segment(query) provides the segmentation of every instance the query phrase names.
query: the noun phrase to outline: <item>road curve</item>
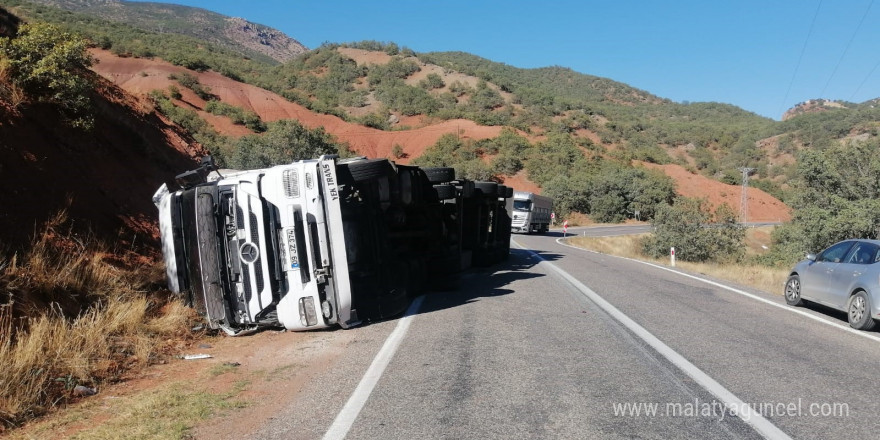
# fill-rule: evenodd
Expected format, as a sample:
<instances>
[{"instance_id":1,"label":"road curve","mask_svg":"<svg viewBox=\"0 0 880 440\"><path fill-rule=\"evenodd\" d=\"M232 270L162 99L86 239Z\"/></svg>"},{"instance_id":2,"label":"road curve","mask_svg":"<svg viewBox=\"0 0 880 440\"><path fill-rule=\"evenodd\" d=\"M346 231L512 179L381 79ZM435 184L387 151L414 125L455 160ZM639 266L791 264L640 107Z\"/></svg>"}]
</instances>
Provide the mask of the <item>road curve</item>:
<instances>
[{"instance_id":1,"label":"road curve","mask_svg":"<svg viewBox=\"0 0 880 440\"><path fill-rule=\"evenodd\" d=\"M374 377L375 383L340 438L750 438L790 436L794 438L874 438L873 424L880 410L871 385L880 365L878 342L701 281L630 260L575 249L557 243L558 232L545 235L516 235L513 240L524 249L514 249L506 264L466 273L456 291L427 294L411 317L388 364ZM254 434L254 438L319 438L325 435L400 322L399 318L350 330L359 336L345 348L346 355L312 379L292 405L280 409L273 421ZM584 294L584 286L753 410L723 407L718 395L658 348ZM779 435L766 434L749 416L758 413ZM771 302L781 303L783 298L737 286ZM822 319L839 322L840 317L820 310L806 310ZM587 234L621 232L587 227Z\"/></svg>"}]
</instances>

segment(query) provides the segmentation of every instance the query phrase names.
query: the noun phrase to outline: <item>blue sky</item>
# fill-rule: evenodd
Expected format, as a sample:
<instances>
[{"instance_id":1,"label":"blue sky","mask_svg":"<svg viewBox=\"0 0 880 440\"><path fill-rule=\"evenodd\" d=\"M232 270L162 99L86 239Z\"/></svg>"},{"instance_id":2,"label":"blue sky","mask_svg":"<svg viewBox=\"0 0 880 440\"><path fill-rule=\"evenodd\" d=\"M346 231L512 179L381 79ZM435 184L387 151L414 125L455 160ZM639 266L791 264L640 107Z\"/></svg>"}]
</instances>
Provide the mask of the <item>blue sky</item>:
<instances>
[{"instance_id":1,"label":"blue sky","mask_svg":"<svg viewBox=\"0 0 880 440\"><path fill-rule=\"evenodd\" d=\"M396 1L180 0L172 3L196 6L277 28L312 49L325 42L342 43L366 40L391 41L419 52L462 51L521 68L559 65L583 73L609 78L675 101L714 101L728 103L773 119L798 102L815 98L837 99L860 102L880 96L880 3L873 0L746 0L630 1L450 0L442 2L400 0Z\"/></svg>"}]
</instances>

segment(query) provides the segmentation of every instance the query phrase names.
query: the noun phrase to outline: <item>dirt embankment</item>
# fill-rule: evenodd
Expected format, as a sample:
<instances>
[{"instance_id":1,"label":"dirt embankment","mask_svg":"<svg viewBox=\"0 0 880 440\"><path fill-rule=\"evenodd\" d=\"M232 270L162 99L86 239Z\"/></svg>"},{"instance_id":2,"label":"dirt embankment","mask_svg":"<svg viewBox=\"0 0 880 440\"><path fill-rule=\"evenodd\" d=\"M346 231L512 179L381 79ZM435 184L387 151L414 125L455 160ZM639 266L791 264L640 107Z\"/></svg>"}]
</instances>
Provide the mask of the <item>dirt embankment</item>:
<instances>
[{"instance_id":1,"label":"dirt embankment","mask_svg":"<svg viewBox=\"0 0 880 440\"><path fill-rule=\"evenodd\" d=\"M193 74L224 102L256 112L264 120L294 119L311 128L321 127L360 154L370 157L392 157L392 148L399 144L407 155L397 162L406 163L419 156L445 134L455 134L464 139L485 139L498 136L502 128L481 126L469 120L452 120L424 126L424 118L408 118L405 125L412 124L419 128L396 131L383 131L347 122L335 116L315 113L276 94L257 87L235 81L214 72L193 72L160 60L118 57L107 51L94 50L93 55L100 61L92 68L98 73L132 94L143 95L155 89L165 89L176 82L168 79L169 74L187 72ZM661 170L675 180L680 194L690 197L706 198L714 207L725 202L738 212L741 194L739 186L732 186L690 173L678 165L650 166ZM790 219L790 209L777 199L755 188L749 188L749 201L748 208L750 221L785 221ZM232 125L227 118L215 116L202 111L206 102L190 91L183 88L183 102L187 103L222 133L237 137L249 132L244 127ZM504 183L520 191L540 192L540 188L521 173L504 179ZM377 52L374 58L359 59L359 62L371 62L379 64L387 61L387 54ZM360 53L361 58L368 56Z\"/></svg>"},{"instance_id":2,"label":"dirt embankment","mask_svg":"<svg viewBox=\"0 0 880 440\"><path fill-rule=\"evenodd\" d=\"M348 143L353 150L368 157L392 157L393 145L400 145L408 156L397 161L403 163L421 155L427 147L433 145L443 134L453 134L465 139L484 139L497 137L502 128L481 126L469 120L451 120L419 128L397 131L383 131L347 122L335 116L315 113L276 94L257 87L235 81L214 72L193 72L160 60L118 57L107 51L93 50L93 55L100 61L92 68L98 73L130 93L144 95L155 89L166 90L168 86L176 83L168 78L168 74L188 72L197 76L201 84L210 87L212 93L225 103L256 112L265 122L283 119L295 119L310 128L322 127L340 141ZM224 124L221 118L208 118L201 112L221 133L236 136L243 134L240 127ZM204 109L205 102L187 90L181 90L184 95L184 100L198 109Z\"/></svg>"},{"instance_id":3,"label":"dirt embankment","mask_svg":"<svg viewBox=\"0 0 880 440\"><path fill-rule=\"evenodd\" d=\"M78 231L89 229L100 238L127 248L155 249L159 237L154 225L155 209L151 202L152 195L171 171L191 168L205 151L184 133L155 112L149 104L96 76L97 91L94 95L95 127L89 131L71 128L59 122L58 114L52 107L37 105L25 106L19 110L4 108L4 116L0 122L0 183L6 189L0 193L0 243L13 248L28 242L39 225L60 209L66 208Z\"/></svg>"},{"instance_id":4,"label":"dirt embankment","mask_svg":"<svg viewBox=\"0 0 880 440\"><path fill-rule=\"evenodd\" d=\"M661 165L642 163L642 165L648 168L661 170L675 180L678 194L688 197L706 199L713 209L723 204L730 206L736 213L740 213L742 196L742 187L738 185L730 185L699 175L690 173L683 167L673 164ZM791 209L776 198L757 188L749 187L747 191L747 210L748 222L784 222L791 220Z\"/></svg>"}]
</instances>

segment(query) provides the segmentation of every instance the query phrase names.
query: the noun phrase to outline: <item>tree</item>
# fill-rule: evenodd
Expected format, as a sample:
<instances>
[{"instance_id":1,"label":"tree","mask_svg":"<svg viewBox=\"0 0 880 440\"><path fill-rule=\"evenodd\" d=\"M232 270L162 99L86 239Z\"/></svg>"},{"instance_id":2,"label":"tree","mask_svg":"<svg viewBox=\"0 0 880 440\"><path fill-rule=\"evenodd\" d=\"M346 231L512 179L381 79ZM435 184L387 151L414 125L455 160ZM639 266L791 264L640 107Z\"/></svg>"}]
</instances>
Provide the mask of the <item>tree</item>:
<instances>
[{"instance_id":1,"label":"tree","mask_svg":"<svg viewBox=\"0 0 880 440\"><path fill-rule=\"evenodd\" d=\"M776 229L773 236L774 245L765 262L788 266L808 252L817 252L838 241L849 238L880 238L880 157L876 154L880 141L874 140L870 142L855 142L835 145L825 150L804 150L798 157L797 175L793 182L791 205L794 210L792 221Z\"/></svg>"},{"instance_id":2,"label":"tree","mask_svg":"<svg viewBox=\"0 0 880 440\"><path fill-rule=\"evenodd\" d=\"M713 213L704 199L678 197L673 204L660 206L653 220L654 233L643 241L642 248L647 255L658 259L669 254L670 248L675 247L677 259L694 262L717 261L726 262L740 260L744 254L743 240L746 232L736 221L736 214L728 205L722 205Z\"/></svg>"},{"instance_id":3,"label":"tree","mask_svg":"<svg viewBox=\"0 0 880 440\"><path fill-rule=\"evenodd\" d=\"M427 77L419 82L420 87L429 90L441 88L445 86L445 84L440 75L436 73L429 73Z\"/></svg>"},{"instance_id":4,"label":"tree","mask_svg":"<svg viewBox=\"0 0 880 440\"><path fill-rule=\"evenodd\" d=\"M243 169L262 168L292 162L297 160L310 159L325 154L337 154L340 148L322 128L311 130L293 120L280 120L269 123L266 132L261 135L247 135L242 137L236 142L234 150L228 160L230 166Z\"/></svg>"},{"instance_id":5,"label":"tree","mask_svg":"<svg viewBox=\"0 0 880 440\"><path fill-rule=\"evenodd\" d=\"M23 24L19 28L18 35L13 38L0 38L0 56L7 67L9 78L13 85L24 90L27 95L41 102L48 102L57 105L64 116L70 118L71 125L88 128L93 125L93 118L90 113L90 100L89 95L92 85L85 75L93 61L87 50L87 42L82 38L63 31L58 27L44 23L36 22Z\"/></svg>"}]
</instances>

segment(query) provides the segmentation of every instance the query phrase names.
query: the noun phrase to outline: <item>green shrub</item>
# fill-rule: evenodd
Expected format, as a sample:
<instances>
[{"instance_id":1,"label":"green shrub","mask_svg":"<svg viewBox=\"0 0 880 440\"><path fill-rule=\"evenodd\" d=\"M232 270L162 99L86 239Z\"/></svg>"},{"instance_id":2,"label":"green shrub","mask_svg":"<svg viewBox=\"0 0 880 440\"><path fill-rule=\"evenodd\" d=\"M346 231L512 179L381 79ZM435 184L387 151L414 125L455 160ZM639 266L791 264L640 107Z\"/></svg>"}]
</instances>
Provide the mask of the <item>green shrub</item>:
<instances>
[{"instance_id":1,"label":"green shrub","mask_svg":"<svg viewBox=\"0 0 880 440\"><path fill-rule=\"evenodd\" d=\"M248 110L215 100L211 100L206 103L205 110L210 113L229 117L232 122L237 125L243 125L253 131L258 133L266 131L266 125L256 113Z\"/></svg>"},{"instance_id":2,"label":"green shrub","mask_svg":"<svg viewBox=\"0 0 880 440\"><path fill-rule=\"evenodd\" d=\"M172 99L174 99L178 100L182 99L182 95L178 87L177 87L173 85L169 85L168 88L169 94Z\"/></svg>"},{"instance_id":3,"label":"green shrub","mask_svg":"<svg viewBox=\"0 0 880 440\"><path fill-rule=\"evenodd\" d=\"M440 75L433 73L429 73L427 77L419 82L419 86L427 90L438 89L446 86Z\"/></svg>"},{"instance_id":4,"label":"green shrub","mask_svg":"<svg viewBox=\"0 0 880 440\"><path fill-rule=\"evenodd\" d=\"M193 91L199 97L206 101L216 99L216 96L210 93L210 88L201 84L197 77L187 72L184 72L180 74L170 74L169 79L178 81L177 82L181 85Z\"/></svg>"},{"instance_id":5,"label":"green shrub","mask_svg":"<svg viewBox=\"0 0 880 440\"><path fill-rule=\"evenodd\" d=\"M670 248L674 247L676 258L683 261L700 262L710 261L725 262L741 260L744 254L745 229L736 222L736 215L728 205L722 205L713 213L704 200L678 197L672 205L660 206L653 220L654 233L643 241L643 251L646 255L656 258L661 258L669 255Z\"/></svg>"},{"instance_id":6,"label":"green shrub","mask_svg":"<svg viewBox=\"0 0 880 440\"><path fill-rule=\"evenodd\" d=\"M277 120L269 123L265 133L258 135L247 135L240 138L235 142L234 149L228 160L230 166L242 169L262 168L287 163L298 160L316 158L323 154L334 154L345 153L347 149L334 142L331 136L325 132L323 128L311 130L294 120Z\"/></svg>"},{"instance_id":7,"label":"green shrub","mask_svg":"<svg viewBox=\"0 0 880 440\"><path fill-rule=\"evenodd\" d=\"M395 143L392 149L392 155L395 159L399 159L404 158L408 156L403 149L401 145Z\"/></svg>"},{"instance_id":8,"label":"green shrub","mask_svg":"<svg viewBox=\"0 0 880 440\"><path fill-rule=\"evenodd\" d=\"M28 97L37 101L55 104L72 125L85 128L92 128L94 121L90 110L91 104L89 93L93 87L86 75L87 69L94 62L86 50L87 42L82 38L64 31L53 25L38 22L21 24L15 38L0 38L0 54L8 70L8 77L14 86L25 92Z\"/></svg>"}]
</instances>

